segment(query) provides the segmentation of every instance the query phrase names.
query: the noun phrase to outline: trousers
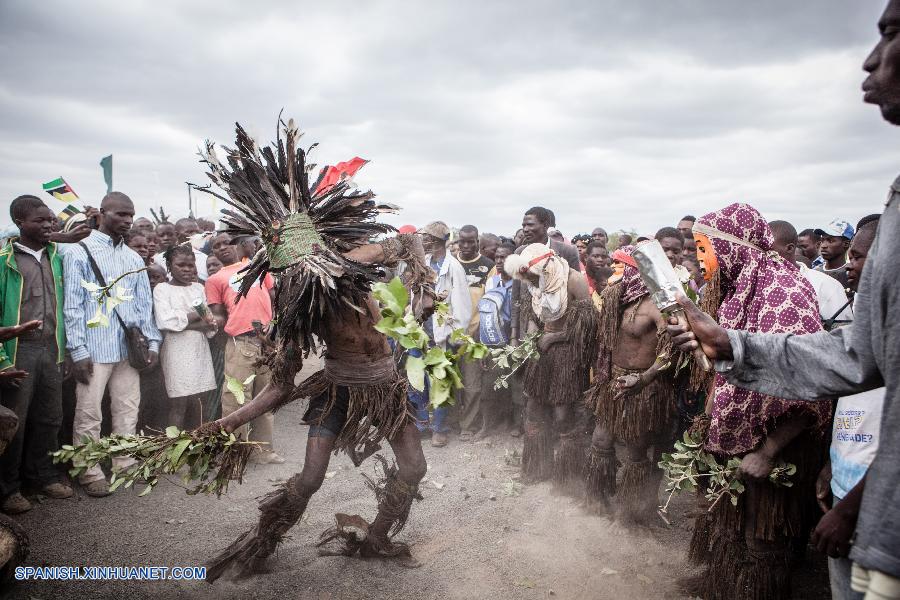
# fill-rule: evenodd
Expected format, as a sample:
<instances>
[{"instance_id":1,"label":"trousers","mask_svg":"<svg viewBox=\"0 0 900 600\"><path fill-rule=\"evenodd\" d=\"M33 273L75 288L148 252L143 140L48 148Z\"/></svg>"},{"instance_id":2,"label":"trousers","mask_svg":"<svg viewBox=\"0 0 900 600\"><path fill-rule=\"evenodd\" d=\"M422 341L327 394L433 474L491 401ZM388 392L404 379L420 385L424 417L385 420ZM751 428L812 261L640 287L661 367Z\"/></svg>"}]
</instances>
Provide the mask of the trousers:
<instances>
[{"instance_id":1,"label":"trousers","mask_svg":"<svg viewBox=\"0 0 900 600\"><path fill-rule=\"evenodd\" d=\"M102 415L101 403L108 384L111 401L112 433L126 435L135 433L140 401L140 379L138 371L131 367L127 359L116 363L94 363L92 375L88 384L77 383L76 388L76 403L73 426L73 444L79 444L84 436L94 439L100 438ZM84 485L105 478L99 465L95 465L79 476L79 483ZM123 470L136 462L130 458L113 458L113 470Z\"/></svg>"},{"instance_id":2,"label":"trousers","mask_svg":"<svg viewBox=\"0 0 900 600\"><path fill-rule=\"evenodd\" d=\"M61 365L56 363L57 352L55 342L19 340L15 368L27 371L28 375L17 388L9 387L2 390L2 404L16 414L19 424L15 435L0 459L0 498L5 498L19 491L22 477L35 485L44 486L59 480L60 475L48 454L58 449L58 434L62 421L62 382Z\"/></svg>"}]
</instances>

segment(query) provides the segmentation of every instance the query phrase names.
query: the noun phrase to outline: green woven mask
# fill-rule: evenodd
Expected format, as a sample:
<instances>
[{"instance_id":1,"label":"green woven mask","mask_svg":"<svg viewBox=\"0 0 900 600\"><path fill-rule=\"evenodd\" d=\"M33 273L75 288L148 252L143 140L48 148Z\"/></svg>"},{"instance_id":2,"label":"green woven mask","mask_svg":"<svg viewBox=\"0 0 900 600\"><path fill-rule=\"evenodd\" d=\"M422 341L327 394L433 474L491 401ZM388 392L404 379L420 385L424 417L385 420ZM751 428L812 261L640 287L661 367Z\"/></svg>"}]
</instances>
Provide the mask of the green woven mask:
<instances>
[{"instance_id":1,"label":"green woven mask","mask_svg":"<svg viewBox=\"0 0 900 600\"><path fill-rule=\"evenodd\" d=\"M270 231L264 240L267 250L270 266L274 270L283 270L299 262L308 256L325 247L324 242L317 232L308 214L304 213L294 213L287 217L284 223L274 222Z\"/></svg>"}]
</instances>

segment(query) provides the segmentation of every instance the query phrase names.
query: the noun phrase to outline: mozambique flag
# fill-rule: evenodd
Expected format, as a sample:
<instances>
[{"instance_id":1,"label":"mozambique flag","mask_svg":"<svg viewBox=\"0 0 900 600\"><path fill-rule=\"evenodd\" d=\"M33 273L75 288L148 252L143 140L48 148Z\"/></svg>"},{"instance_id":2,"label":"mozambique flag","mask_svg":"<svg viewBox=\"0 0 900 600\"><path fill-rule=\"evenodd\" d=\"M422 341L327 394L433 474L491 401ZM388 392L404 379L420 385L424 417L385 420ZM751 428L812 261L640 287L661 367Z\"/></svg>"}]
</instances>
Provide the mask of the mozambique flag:
<instances>
[{"instance_id":1,"label":"mozambique flag","mask_svg":"<svg viewBox=\"0 0 900 600\"><path fill-rule=\"evenodd\" d=\"M58 200L62 202L70 203L79 199L78 195L74 191L65 181L61 176L59 178L47 183L42 184L43 190Z\"/></svg>"},{"instance_id":2,"label":"mozambique flag","mask_svg":"<svg viewBox=\"0 0 900 600\"><path fill-rule=\"evenodd\" d=\"M70 204L56 215L61 221L65 222L73 216L82 212L82 210L71 204Z\"/></svg>"}]
</instances>

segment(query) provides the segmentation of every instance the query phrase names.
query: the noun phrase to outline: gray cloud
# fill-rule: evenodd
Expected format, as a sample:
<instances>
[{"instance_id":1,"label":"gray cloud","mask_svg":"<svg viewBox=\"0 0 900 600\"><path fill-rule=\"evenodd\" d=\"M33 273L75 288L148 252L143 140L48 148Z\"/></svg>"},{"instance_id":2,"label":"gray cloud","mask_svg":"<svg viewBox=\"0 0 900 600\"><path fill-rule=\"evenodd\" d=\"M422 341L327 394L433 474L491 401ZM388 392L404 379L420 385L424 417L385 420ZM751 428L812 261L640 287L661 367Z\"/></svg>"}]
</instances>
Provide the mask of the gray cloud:
<instances>
[{"instance_id":1,"label":"gray cloud","mask_svg":"<svg viewBox=\"0 0 900 600\"><path fill-rule=\"evenodd\" d=\"M358 155L372 160L356 181L406 210L391 222L420 224L435 218L511 235L525 208L540 203L556 211L561 229L569 235L600 225L651 231L688 213L701 214L735 200L751 202L771 218L787 218L803 228L838 215L851 220L878 209L900 163L893 130L860 98L861 63L874 41L882 1L797 3L721 1L620 2L256 3L190 2L3 2L0 9L0 86L0 193L4 199L39 190L41 183L62 174L87 202L97 202L104 189L98 162L105 154L114 153L116 187L133 196L141 213L161 204L177 215L186 209L185 181L206 181L194 151L205 137L228 145L237 119L264 141L273 138L275 118L281 107L304 126L309 142L320 141L319 164L333 163ZM209 213L213 206L205 200L199 212Z\"/></svg>"}]
</instances>

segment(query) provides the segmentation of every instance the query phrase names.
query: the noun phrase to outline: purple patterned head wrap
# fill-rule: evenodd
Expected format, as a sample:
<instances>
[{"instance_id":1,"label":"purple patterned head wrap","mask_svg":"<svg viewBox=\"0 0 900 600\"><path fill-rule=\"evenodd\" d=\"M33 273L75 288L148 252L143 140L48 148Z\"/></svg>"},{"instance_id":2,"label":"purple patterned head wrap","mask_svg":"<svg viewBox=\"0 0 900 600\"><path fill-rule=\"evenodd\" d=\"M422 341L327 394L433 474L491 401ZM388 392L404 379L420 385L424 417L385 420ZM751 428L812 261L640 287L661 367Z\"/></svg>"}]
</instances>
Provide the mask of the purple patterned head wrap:
<instances>
[{"instance_id":1,"label":"purple patterned head wrap","mask_svg":"<svg viewBox=\"0 0 900 600\"><path fill-rule=\"evenodd\" d=\"M774 238L766 221L758 211L747 204L736 203L698 219L694 229L706 235L712 243L719 265L723 299L717 314L719 323L723 328L753 332L808 334L822 330L817 299L813 288L796 267L771 250ZM736 387L728 382L720 375L716 375L714 398L707 449L721 454L736 455L754 451L777 419L788 412L809 412L816 418L816 427L823 428L830 422L831 410L828 402L814 403L778 398Z\"/></svg>"}]
</instances>

